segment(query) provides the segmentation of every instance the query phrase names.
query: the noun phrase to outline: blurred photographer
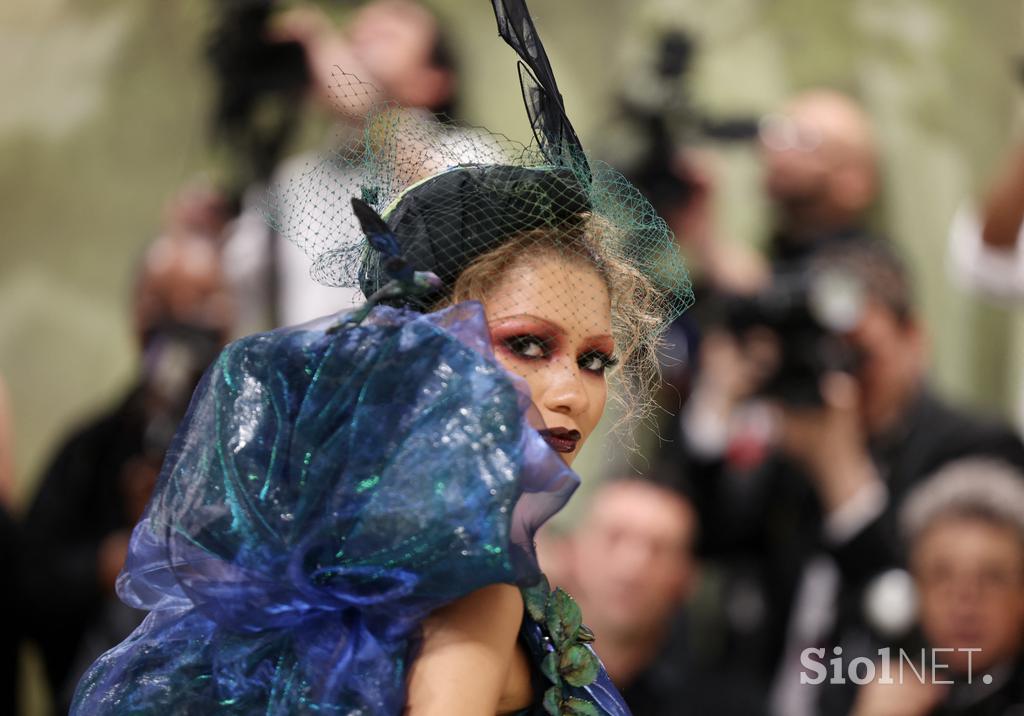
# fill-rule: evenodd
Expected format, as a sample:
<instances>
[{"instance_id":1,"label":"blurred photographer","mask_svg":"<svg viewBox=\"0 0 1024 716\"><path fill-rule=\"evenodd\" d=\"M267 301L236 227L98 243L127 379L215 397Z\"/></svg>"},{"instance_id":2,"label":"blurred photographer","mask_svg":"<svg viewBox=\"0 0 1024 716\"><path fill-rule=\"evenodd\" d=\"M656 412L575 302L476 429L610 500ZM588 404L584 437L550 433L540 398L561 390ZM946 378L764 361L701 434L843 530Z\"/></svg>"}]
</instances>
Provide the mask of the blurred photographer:
<instances>
[{"instance_id":1,"label":"blurred photographer","mask_svg":"<svg viewBox=\"0 0 1024 716\"><path fill-rule=\"evenodd\" d=\"M892 518L910 488L944 462L968 454L994 455L1024 466L1024 447L1008 426L980 419L946 405L926 386L927 339L913 307L908 273L889 246L860 239L818 251L797 279L779 276L770 288L748 299L732 316L741 316L705 339L696 386L682 423L683 471L691 481L704 530L703 550L725 567L727 578L723 601L730 660L759 675L766 689L774 681L773 705L777 713L793 716L810 712L809 692L795 677L800 651L848 628L885 629L889 615L878 611L865 596L877 577L905 558Z\"/></svg>"},{"instance_id":2,"label":"blurred photographer","mask_svg":"<svg viewBox=\"0 0 1024 716\"><path fill-rule=\"evenodd\" d=\"M242 335L273 326L299 323L361 303L363 297L355 290L322 285L310 279L310 261L301 248L273 233L265 220L262 191L269 185L285 186L329 155L362 144L361 123L372 106L386 102L436 115L444 123L457 111L458 71L450 40L436 15L415 0L374 0L361 4L343 27L310 2L283 9L264 0L234 0L225 11L211 43L210 56L220 86L220 99L214 120L218 136L232 151L236 167L233 192L243 211L229 230L225 261L230 283L240 306L238 334ZM339 144L296 156L287 156L300 113L316 109L339 128L334 138ZM266 105L276 103L278 122L267 129ZM340 172L336 162L327 162L318 168L325 173ZM279 222L287 224L290 206L280 206ZM238 21L240 16L255 26L247 33ZM330 226L330 217L321 216L324 225Z\"/></svg>"},{"instance_id":3,"label":"blurred photographer","mask_svg":"<svg viewBox=\"0 0 1024 716\"><path fill-rule=\"evenodd\" d=\"M682 245L700 269L703 280L711 290L746 294L764 288L773 270L803 262L819 250L865 236L867 213L877 197L879 185L877 147L871 124L863 109L850 97L829 89L810 89L791 98L780 111L766 115L759 123L758 148L763 171L763 189L772 209L773 225L765 256L743 244L720 235L713 218L714 181L705 160L693 154L680 155L675 170L688 186L687 197L666 214Z\"/></svg>"},{"instance_id":4,"label":"blurred photographer","mask_svg":"<svg viewBox=\"0 0 1024 716\"><path fill-rule=\"evenodd\" d=\"M187 227L176 225L147 249L140 264L133 300L134 323L141 353L138 379L114 408L78 429L58 448L42 478L24 524L24 561L22 570L29 635L41 648L55 705L65 713L79 675L99 653L120 641L142 617L118 601L114 594L115 581L125 559L130 532L147 503L168 446L201 375L229 335L233 311L224 286L218 247L212 239L194 233Z\"/></svg>"},{"instance_id":5,"label":"blurred photographer","mask_svg":"<svg viewBox=\"0 0 1024 716\"><path fill-rule=\"evenodd\" d=\"M952 276L960 285L972 293L1003 307L1021 306L1024 302L1024 241L1020 238L1024 230L1024 147L1017 146L1007 150L1007 158L985 194L979 211L968 203L958 209L950 226L948 256ZM1019 385L1015 419L1019 428L1024 426L1024 385Z\"/></svg>"},{"instance_id":6,"label":"blurred photographer","mask_svg":"<svg viewBox=\"0 0 1024 716\"><path fill-rule=\"evenodd\" d=\"M799 274L819 251L869 238L868 217L878 196L880 184L878 150L872 125L863 108L850 97L831 89L816 88L797 93L778 110L752 122L735 119L713 122L699 113L690 123L697 125L696 136L714 141L755 140L762 171L762 188L773 217L769 235L758 250L750 242L723 235L715 220L716 184L711 147L689 148L693 138L685 136L656 145L657 155L638 172L644 186L675 233L680 246L696 269L697 308L681 319L674 342L686 346L686 353L675 357L689 366L697 344L703 341L709 311L714 312L729 296L758 294L777 280L776 274ZM669 375L682 395L691 387L694 376L685 372L681 380ZM670 399L666 406L675 413L676 403ZM712 334L710 352L716 351L716 341Z\"/></svg>"}]
</instances>

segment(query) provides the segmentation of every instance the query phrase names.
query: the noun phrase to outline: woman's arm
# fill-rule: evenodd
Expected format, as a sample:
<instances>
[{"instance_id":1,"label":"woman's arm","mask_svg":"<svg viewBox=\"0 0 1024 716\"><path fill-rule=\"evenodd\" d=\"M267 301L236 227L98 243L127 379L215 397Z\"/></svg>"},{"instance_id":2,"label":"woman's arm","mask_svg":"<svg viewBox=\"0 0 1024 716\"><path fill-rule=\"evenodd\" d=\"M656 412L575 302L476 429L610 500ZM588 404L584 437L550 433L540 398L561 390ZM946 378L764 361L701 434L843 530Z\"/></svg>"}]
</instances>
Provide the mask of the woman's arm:
<instances>
[{"instance_id":1,"label":"woman's arm","mask_svg":"<svg viewBox=\"0 0 1024 716\"><path fill-rule=\"evenodd\" d=\"M518 588L505 584L496 584L476 591L438 610L425 620L422 650L412 667L409 679L406 716L481 716L505 712L528 706L531 700L529 671L522 653L515 647L523 613L523 603Z\"/></svg>"},{"instance_id":2,"label":"woman's arm","mask_svg":"<svg viewBox=\"0 0 1024 716\"><path fill-rule=\"evenodd\" d=\"M1017 244L1024 216L1024 148L1018 148L1002 171L1001 175L995 184L990 189L984 205L982 240L988 246L996 249L1013 250Z\"/></svg>"}]
</instances>

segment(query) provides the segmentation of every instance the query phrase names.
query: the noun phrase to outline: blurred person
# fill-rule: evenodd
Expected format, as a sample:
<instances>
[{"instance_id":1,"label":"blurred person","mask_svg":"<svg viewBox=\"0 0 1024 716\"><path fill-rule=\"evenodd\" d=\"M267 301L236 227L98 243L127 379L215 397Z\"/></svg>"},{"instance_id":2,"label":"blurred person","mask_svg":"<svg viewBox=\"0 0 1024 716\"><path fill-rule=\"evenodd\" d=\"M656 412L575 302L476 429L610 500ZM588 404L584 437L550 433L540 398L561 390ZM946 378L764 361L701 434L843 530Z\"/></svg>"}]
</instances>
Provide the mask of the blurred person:
<instances>
[{"instance_id":1,"label":"blurred person","mask_svg":"<svg viewBox=\"0 0 1024 716\"><path fill-rule=\"evenodd\" d=\"M686 369L668 374L683 399L692 387L700 362L697 357L702 336L718 311L735 296L754 295L770 287L776 274L801 270L820 250L871 238L867 220L880 190L878 149L870 118L854 99L830 88L813 88L792 96L779 111L767 115L759 121L757 150L762 169L762 188L771 212L770 232L763 251L722 235L714 220L715 200L714 154L706 150L679 151L671 164L671 171L681 187L676 201L663 200L663 213L685 251L697 265L695 310L681 319L680 325L673 327L674 357ZM682 401L669 395L664 407L677 416Z\"/></svg>"},{"instance_id":2,"label":"blurred person","mask_svg":"<svg viewBox=\"0 0 1024 716\"><path fill-rule=\"evenodd\" d=\"M406 108L420 108L450 118L456 110L457 89L455 63L449 41L434 13L416 0L371 0L360 7L344 29L340 29L314 6L306 4L285 12L273 20L270 31L274 41L298 41L304 48L314 94L329 91L339 65L374 86L382 97L370 99L392 101ZM326 98L332 106L339 99L331 95Z\"/></svg>"},{"instance_id":3,"label":"blurred person","mask_svg":"<svg viewBox=\"0 0 1024 716\"><path fill-rule=\"evenodd\" d=\"M211 240L172 224L165 235L148 247L140 263L133 296L134 327L141 353L140 372L136 382L116 406L73 432L59 448L43 475L25 520L23 577L29 633L40 647L55 704L65 713L78 677L96 655L117 642L137 624L141 614L123 606L114 595L114 583L125 559L130 531L145 507L157 476L167 447L200 376L229 335L232 312L224 284L218 248Z\"/></svg>"},{"instance_id":4,"label":"blurred person","mask_svg":"<svg viewBox=\"0 0 1024 716\"><path fill-rule=\"evenodd\" d=\"M550 573L555 582L572 588L595 635L598 653L633 713L649 716L674 715L685 709L694 713L741 714L748 716L759 712L756 701L739 687L700 670L693 657L684 606L695 590L699 572L694 552L698 529L697 516L689 501L676 489L644 478L617 478L602 484L591 499L584 517L567 539L566 574Z\"/></svg>"},{"instance_id":5,"label":"blurred person","mask_svg":"<svg viewBox=\"0 0 1024 716\"><path fill-rule=\"evenodd\" d=\"M762 124L760 148L765 172L765 189L775 211L775 232L771 246L773 258L783 260L806 255L827 244L863 234L866 213L875 199L878 188L877 150L870 122L863 110L853 99L835 91L818 89L799 94L789 102L780 114L770 115Z\"/></svg>"},{"instance_id":6,"label":"blurred person","mask_svg":"<svg viewBox=\"0 0 1024 716\"><path fill-rule=\"evenodd\" d=\"M892 644L890 653L908 653L917 666L924 647L926 664L939 663L943 668L919 676L906 668L902 676L894 665L890 684L878 676L858 688L851 683L833 686L828 694L837 698L823 705L822 715L881 716L1009 716L1024 712L1024 472L999 461L972 458L951 462L911 492L900 514L908 548L910 569L917 589L918 623L914 634L897 648Z\"/></svg>"},{"instance_id":7,"label":"blurred person","mask_svg":"<svg viewBox=\"0 0 1024 716\"><path fill-rule=\"evenodd\" d=\"M958 211L950 228L950 259L955 275L970 289L993 298L1016 302L1024 300L1024 252L1021 248L1020 234L1024 231L1024 147L1017 147L987 192L983 202L980 217L973 207L963 207Z\"/></svg>"},{"instance_id":8,"label":"blurred person","mask_svg":"<svg viewBox=\"0 0 1024 716\"><path fill-rule=\"evenodd\" d=\"M801 92L790 99L779 112L767 115L761 122L758 147L763 171L763 188L772 210L772 228L766 256L717 234L712 217L714 184L707 159L690 153L679 156L677 170L689 186L688 199L666 213L669 222L702 271L702 278L712 290L733 293L750 293L766 286L773 266L803 262L819 249L867 235L866 216L876 198L879 188L877 146L870 120L854 99L831 89L817 88Z\"/></svg>"},{"instance_id":9,"label":"blurred person","mask_svg":"<svg viewBox=\"0 0 1024 716\"><path fill-rule=\"evenodd\" d=\"M981 216L972 205L963 206L956 213L950 227L948 253L951 272L955 280L969 291L1006 307L1024 304L1024 244L1020 237L1024 230L1024 147L1016 147L983 198ZM1024 385L1021 385L1017 403L1016 420L1019 427L1024 425Z\"/></svg>"},{"instance_id":10,"label":"blurred person","mask_svg":"<svg viewBox=\"0 0 1024 716\"><path fill-rule=\"evenodd\" d=\"M797 679L799 651L850 630L882 628L886 620L866 597L875 580L905 558L893 519L910 488L941 464L964 455L993 455L1024 466L1024 445L1007 425L965 413L939 399L927 384L927 338L913 305L908 272L891 248L881 243L858 241L822 251L809 264L807 276L835 270L856 280L859 298L849 324L837 337L855 359L844 369L803 376L805 390L789 401L754 399L771 379L789 368L788 337L758 329L741 338L724 331L705 339L697 383L682 422L682 470L691 482L703 526L702 548L729 571L723 604L730 647L726 659L757 675L765 686L774 683L774 710L790 716L809 712L811 694Z\"/></svg>"},{"instance_id":11,"label":"blurred person","mask_svg":"<svg viewBox=\"0 0 1024 716\"><path fill-rule=\"evenodd\" d=\"M297 43L304 52L312 97L338 122L351 127L372 105L387 102L437 115L443 122L457 110L457 68L450 42L435 14L414 0L374 0L361 6L345 27L339 27L314 5L300 5L273 18L269 30L275 43ZM241 335L270 326L296 324L358 304L362 298L350 289L323 285L310 279L310 260L301 248L270 231L260 208L262 198L258 190L245 199L247 207L229 232L227 263L241 309L237 334ZM305 154L285 160L273 171L271 186L287 185L291 178L309 171L314 155ZM345 93L340 86L347 78L338 74L338 66L362 83L360 93ZM336 161L324 169L328 174L339 170Z\"/></svg>"}]
</instances>

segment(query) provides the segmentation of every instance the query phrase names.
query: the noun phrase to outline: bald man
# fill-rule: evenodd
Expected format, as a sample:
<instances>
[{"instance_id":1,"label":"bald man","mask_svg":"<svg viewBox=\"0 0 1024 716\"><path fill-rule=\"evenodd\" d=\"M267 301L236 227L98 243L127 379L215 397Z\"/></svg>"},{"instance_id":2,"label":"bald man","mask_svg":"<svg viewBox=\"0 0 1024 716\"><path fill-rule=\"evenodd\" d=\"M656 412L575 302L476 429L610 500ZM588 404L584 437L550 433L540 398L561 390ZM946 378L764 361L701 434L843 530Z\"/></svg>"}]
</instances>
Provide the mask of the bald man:
<instances>
[{"instance_id":1,"label":"bald man","mask_svg":"<svg viewBox=\"0 0 1024 716\"><path fill-rule=\"evenodd\" d=\"M768 284L774 267L802 261L821 248L865 233L865 217L879 191L878 147L868 114L851 98L831 89L812 89L794 96L777 112L766 115L761 122L758 150L763 169L763 187L773 212L773 226L766 256L741 243L720 236L714 225L712 206L713 181L697 160L683 159L681 170L688 176L691 193L689 200L666 214L682 246L701 269L701 277L710 290L731 293L751 293Z\"/></svg>"},{"instance_id":2,"label":"bald man","mask_svg":"<svg viewBox=\"0 0 1024 716\"><path fill-rule=\"evenodd\" d=\"M873 202L878 189L877 152L872 128L866 114L852 99L835 91L818 89L799 94L787 103L782 112L768 116L763 122L759 148L764 170L765 189L775 211L776 229L774 252L784 254L799 254L814 250L818 245L862 228L864 214Z\"/></svg>"}]
</instances>

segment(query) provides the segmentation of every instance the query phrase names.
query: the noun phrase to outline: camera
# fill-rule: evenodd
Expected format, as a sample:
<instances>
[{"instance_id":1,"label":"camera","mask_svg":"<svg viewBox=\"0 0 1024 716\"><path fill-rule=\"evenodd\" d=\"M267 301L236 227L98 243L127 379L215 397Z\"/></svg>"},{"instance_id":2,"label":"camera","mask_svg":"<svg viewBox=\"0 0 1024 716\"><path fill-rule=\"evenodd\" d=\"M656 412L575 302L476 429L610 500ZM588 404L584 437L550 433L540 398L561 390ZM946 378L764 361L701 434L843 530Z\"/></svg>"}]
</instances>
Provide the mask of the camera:
<instances>
[{"instance_id":1,"label":"camera","mask_svg":"<svg viewBox=\"0 0 1024 716\"><path fill-rule=\"evenodd\" d=\"M208 39L206 56L214 75L216 98L212 117L214 137L232 150L234 162L231 199L237 201L250 183L267 181L298 125L302 98L311 82L303 46L295 41L275 42L268 39L268 24L277 8L274 0L221 0L217 5L216 18Z\"/></svg>"},{"instance_id":2,"label":"camera","mask_svg":"<svg viewBox=\"0 0 1024 716\"><path fill-rule=\"evenodd\" d=\"M695 102L690 90L692 66L699 46L693 35L682 28L668 28L652 39L646 61L630 73L630 81L619 88L616 110L606 125L604 155L639 188L658 210L670 205L685 203L693 192L693 183L674 159L678 149L698 141L708 141L720 143L751 142L759 135L758 118L751 116L717 117L709 114Z\"/></svg>"},{"instance_id":3,"label":"camera","mask_svg":"<svg viewBox=\"0 0 1024 716\"><path fill-rule=\"evenodd\" d=\"M835 371L854 372L861 361L857 351L845 337L859 322L863 314L866 296L863 284L858 278L842 270L818 267L814 271L807 268L783 270L775 274L770 285L758 294L726 297L721 308L724 327L736 338L742 349L756 355L764 364L765 375L756 392L763 397L774 399L791 406L816 406L822 404L820 389L821 378L827 373Z\"/></svg>"}]
</instances>

